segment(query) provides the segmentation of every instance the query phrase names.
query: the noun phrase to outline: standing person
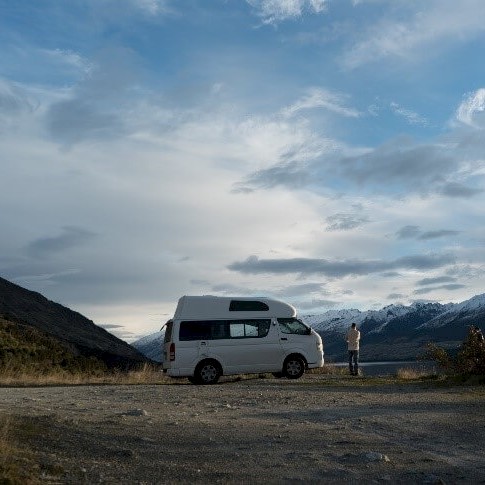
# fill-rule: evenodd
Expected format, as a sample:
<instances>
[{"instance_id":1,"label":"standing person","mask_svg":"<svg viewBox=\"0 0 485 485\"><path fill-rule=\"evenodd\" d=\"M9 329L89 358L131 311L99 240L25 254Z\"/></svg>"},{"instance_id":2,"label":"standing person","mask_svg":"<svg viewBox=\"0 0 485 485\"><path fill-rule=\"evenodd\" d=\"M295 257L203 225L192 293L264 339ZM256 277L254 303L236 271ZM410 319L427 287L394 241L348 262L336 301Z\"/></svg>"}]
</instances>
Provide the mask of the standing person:
<instances>
[{"instance_id":1,"label":"standing person","mask_svg":"<svg viewBox=\"0 0 485 485\"><path fill-rule=\"evenodd\" d=\"M348 344L348 348L349 366L350 374L356 376L358 375L359 353L360 335L360 331L356 327L356 323L352 323L351 327L347 333L346 338Z\"/></svg>"}]
</instances>

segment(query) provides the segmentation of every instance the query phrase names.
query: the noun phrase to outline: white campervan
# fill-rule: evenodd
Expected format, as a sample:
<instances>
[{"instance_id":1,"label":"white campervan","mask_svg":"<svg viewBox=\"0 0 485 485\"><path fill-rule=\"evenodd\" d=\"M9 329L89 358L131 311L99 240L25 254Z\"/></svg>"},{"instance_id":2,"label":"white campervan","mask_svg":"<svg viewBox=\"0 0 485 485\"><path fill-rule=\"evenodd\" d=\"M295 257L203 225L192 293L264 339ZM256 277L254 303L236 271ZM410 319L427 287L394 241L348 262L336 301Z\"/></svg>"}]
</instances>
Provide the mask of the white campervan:
<instances>
[{"instance_id":1,"label":"white campervan","mask_svg":"<svg viewBox=\"0 0 485 485\"><path fill-rule=\"evenodd\" d=\"M317 333L296 318L295 307L283 302L265 298L199 296L184 296L179 299L173 319L167 321L164 340L164 357L163 368L171 377L187 377L192 382L198 384L215 384L221 375L270 372L292 379L300 378L306 369L311 368L322 367L324 362L322 339Z\"/></svg>"}]
</instances>

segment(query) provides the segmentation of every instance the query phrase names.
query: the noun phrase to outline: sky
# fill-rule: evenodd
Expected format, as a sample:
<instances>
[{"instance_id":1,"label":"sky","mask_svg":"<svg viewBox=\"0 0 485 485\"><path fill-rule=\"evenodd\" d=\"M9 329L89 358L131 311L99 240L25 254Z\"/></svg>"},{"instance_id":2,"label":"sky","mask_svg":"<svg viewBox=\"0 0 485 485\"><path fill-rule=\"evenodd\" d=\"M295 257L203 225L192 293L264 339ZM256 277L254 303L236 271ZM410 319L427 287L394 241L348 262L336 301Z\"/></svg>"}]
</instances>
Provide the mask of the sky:
<instances>
[{"instance_id":1,"label":"sky","mask_svg":"<svg viewBox=\"0 0 485 485\"><path fill-rule=\"evenodd\" d=\"M79 312L128 342L157 331L172 314L181 295L269 296L292 303L301 314L317 314L332 309L356 308L362 311L399 303L409 305L417 301L460 302L484 292L485 260L485 6L484 0L167 0L0 0L0 276Z\"/></svg>"}]
</instances>

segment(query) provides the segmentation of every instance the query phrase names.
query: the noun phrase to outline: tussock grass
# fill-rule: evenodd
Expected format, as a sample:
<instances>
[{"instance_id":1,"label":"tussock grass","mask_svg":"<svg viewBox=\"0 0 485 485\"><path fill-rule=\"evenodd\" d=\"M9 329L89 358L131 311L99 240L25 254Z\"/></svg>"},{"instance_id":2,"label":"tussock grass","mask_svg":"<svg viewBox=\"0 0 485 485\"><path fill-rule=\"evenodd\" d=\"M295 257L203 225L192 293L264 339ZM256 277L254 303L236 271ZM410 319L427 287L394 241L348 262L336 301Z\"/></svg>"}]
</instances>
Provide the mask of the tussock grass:
<instances>
[{"instance_id":1,"label":"tussock grass","mask_svg":"<svg viewBox=\"0 0 485 485\"><path fill-rule=\"evenodd\" d=\"M17 387L42 386L69 385L101 385L105 384L120 385L155 384L166 384L172 381L155 365L145 364L138 369L126 371L117 370L100 372L74 372L65 370L60 368L46 369L41 372L35 366L31 368L25 366L21 369L4 367L0 369L0 386Z\"/></svg>"},{"instance_id":2,"label":"tussock grass","mask_svg":"<svg viewBox=\"0 0 485 485\"><path fill-rule=\"evenodd\" d=\"M421 369L407 368L401 368L397 370L396 375L395 375L397 379L410 381L415 380L420 380L437 379L438 375L433 371Z\"/></svg>"},{"instance_id":3,"label":"tussock grass","mask_svg":"<svg viewBox=\"0 0 485 485\"><path fill-rule=\"evenodd\" d=\"M0 414L0 484L5 485L29 485L39 483L35 476L35 465L31 460L28 453L24 450L20 448L16 441L15 432L18 428L18 424L14 422L12 417L4 414Z\"/></svg>"},{"instance_id":4,"label":"tussock grass","mask_svg":"<svg viewBox=\"0 0 485 485\"><path fill-rule=\"evenodd\" d=\"M345 366L338 366L331 364L326 364L320 368L309 369L306 373L309 374L323 375L340 376L348 375L348 368Z\"/></svg>"}]
</instances>

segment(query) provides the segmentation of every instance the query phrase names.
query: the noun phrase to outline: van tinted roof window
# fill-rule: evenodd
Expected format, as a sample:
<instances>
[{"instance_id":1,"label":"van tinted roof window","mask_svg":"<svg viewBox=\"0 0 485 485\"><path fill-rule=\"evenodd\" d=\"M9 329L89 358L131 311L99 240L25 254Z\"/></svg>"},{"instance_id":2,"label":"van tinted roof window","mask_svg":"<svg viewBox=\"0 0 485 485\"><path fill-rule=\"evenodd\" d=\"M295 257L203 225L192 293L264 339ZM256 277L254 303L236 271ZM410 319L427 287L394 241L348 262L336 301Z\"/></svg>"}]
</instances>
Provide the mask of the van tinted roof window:
<instances>
[{"instance_id":1,"label":"van tinted roof window","mask_svg":"<svg viewBox=\"0 0 485 485\"><path fill-rule=\"evenodd\" d=\"M229 311L267 311L270 309L266 303L260 301L240 300L231 300L229 308Z\"/></svg>"}]
</instances>

